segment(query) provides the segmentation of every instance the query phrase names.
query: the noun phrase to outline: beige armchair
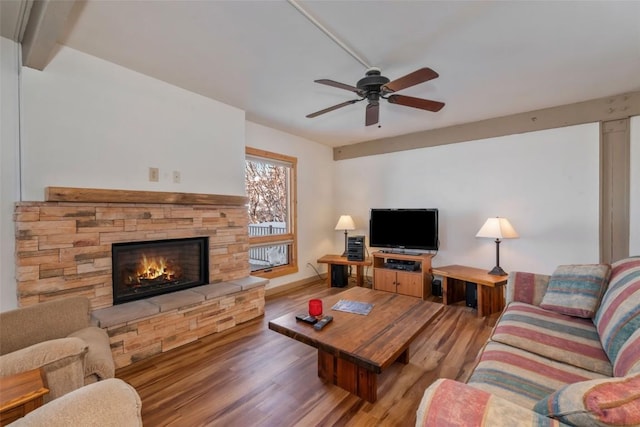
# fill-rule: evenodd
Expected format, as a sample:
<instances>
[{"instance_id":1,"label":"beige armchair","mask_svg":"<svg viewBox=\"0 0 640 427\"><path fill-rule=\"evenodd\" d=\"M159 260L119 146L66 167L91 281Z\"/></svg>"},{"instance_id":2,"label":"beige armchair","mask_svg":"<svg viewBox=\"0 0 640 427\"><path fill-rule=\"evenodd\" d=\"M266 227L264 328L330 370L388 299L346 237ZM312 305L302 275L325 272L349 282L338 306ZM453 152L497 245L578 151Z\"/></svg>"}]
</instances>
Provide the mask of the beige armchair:
<instances>
[{"instance_id":1,"label":"beige armchair","mask_svg":"<svg viewBox=\"0 0 640 427\"><path fill-rule=\"evenodd\" d=\"M71 297L34 305L6 312L0 313L0 376L6 376L33 369L43 368L50 392L45 398L45 402L50 401L85 385L104 379L114 377L115 367L110 348L109 337L105 331L90 324L89 299L82 297Z\"/></svg>"},{"instance_id":2,"label":"beige armchair","mask_svg":"<svg viewBox=\"0 0 640 427\"><path fill-rule=\"evenodd\" d=\"M11 427L67 427L71 426L94 427L138 427L143 425L141 414L141 399L134 388L120 379L112 378L73 391L52 402L38 408L12 423Z\"/></svg>"}]
</instances>

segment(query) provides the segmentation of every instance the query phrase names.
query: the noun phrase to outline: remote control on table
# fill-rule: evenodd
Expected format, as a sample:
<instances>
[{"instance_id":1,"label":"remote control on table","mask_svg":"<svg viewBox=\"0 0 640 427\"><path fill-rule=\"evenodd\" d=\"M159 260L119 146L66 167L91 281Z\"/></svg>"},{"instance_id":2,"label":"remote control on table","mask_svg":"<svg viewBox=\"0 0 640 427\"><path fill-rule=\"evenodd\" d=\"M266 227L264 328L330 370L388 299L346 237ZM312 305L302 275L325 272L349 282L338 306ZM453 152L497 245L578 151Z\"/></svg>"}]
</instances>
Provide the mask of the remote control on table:
<instances>
[{"instance_id":1,"label":"remote control on table","mask_svg":"<svg viewBox=\"0 0 640 427\"><path fill-rule=\"evenodd\" d=\"M317 322L317 318L308 314L299 314L301 315L296 315L296 319L303 322L311 324L315 324Z\"/></svg>"},{"instance_id":2,"label":"remote control on table","mask_svg":"<svg viewBox=\"0 0 640 427\"><path fill-rule=\"evenodd\" d=\"M325 317L321 319L321 320L314 324L314 329L318 330L318 331L325 327L325 326L333 320L333 317L331 316L325 316Z\"/></svg>"}]
</instances>

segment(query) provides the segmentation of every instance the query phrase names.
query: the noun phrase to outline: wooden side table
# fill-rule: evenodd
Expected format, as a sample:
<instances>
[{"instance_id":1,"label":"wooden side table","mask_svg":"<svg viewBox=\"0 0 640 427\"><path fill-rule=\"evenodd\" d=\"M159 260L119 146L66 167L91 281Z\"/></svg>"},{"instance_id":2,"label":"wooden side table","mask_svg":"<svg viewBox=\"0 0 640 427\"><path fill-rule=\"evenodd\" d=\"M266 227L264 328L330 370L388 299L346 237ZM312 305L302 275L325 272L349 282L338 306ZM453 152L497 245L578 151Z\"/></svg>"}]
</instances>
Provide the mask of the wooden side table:
<instances>
[{"instance_id":1,"label":"wooden side table","mask_svg":"<svg viewBox=\"0 0 640 427\"><path fill-rule=\"evenodd\" d=\"M50 392L46 386L46 380L41 369L36 369L17 374L0 378L0 425L4 426L15 421L43 404L43 397Z\"/></svg>"},{"instance_id":2,"label":"wooden side table","mask_svg":"<svg viewBox=\"0 0 640 427\"><path fill-rule=\"evenodd\" d=\"M507 282L508 276L497 276L488 274L486 270L470 267L458 265L451 265L442 267L434 267L432 270L433 275L441 276L443 280L442 286L443 300L443 305L448 305L465 299L465 285L467 281L476 284L477 290L477 316L481 317L498 312L502 311L505 305L504 286Z\"/></svg>"},{"instance_id":3,"label":"wooden side table","mask_svg":"<svg viewBox=\"0 0 640 427\"><path fill-rule=\"evenodd\" d=\"M334 255L330 254L322 257L317 260L318 263L324 263L329 264L327 279L327 281L330 288L332 286L331 279L331 269L332 265L341 265L356 266L356 282L357 286L363 286L364 282L364 266L371 266L372 262L371 258L367 258L363 261L358 261L348 260L347 257L343 257L339 255Z\"/></svg>"}]
</instances>

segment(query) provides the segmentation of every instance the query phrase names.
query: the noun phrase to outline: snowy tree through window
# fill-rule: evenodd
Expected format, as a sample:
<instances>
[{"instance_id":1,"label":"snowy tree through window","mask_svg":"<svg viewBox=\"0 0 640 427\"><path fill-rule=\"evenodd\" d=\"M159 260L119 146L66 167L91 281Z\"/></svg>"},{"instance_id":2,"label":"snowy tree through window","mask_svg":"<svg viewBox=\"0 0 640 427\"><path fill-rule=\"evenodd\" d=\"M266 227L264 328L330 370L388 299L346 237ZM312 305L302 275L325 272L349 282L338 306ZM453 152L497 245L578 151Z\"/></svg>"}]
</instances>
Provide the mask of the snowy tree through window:
<instances>
[{"instance_id":1,"label":"snowy tree through window","mask_svg":"<svg viewBox=\"0 0 640 427\"><path fill-rule=\"evenodd\" d=\"M246 147L245 177L246 190L249 201L248 205L249 223L249 240L250 246L249 255L252 274L268 277L274 277L295 272L297 268L295 221L296 179L296 158Z\"/></svg>"}]
</instances>

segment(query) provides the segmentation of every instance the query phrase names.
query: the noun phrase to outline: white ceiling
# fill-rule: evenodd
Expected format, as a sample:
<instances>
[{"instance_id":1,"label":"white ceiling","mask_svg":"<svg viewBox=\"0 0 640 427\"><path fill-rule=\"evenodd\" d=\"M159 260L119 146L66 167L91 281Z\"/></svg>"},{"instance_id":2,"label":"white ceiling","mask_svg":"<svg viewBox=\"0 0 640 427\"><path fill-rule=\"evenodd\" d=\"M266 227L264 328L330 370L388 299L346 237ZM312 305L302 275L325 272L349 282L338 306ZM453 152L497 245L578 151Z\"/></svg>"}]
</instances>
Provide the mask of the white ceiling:
<instances>
[{"instance_id":1,"label":"white ceiling","mask_svg":"<svg viewBox=\"0 0 640 427\"><path fill-rule=\"evenodd\" d=\"M392 80L424 66L437 70L441 77L399 92L403 94L446 102L446 106L438 114L383 102L380 113L380 126L364 126L365 102L354 104L310 120L304 115L354 98L353 93L312 82L324 77L354 86L367 69L326 36L287 1L89 1L76 4L59 43L245 110L247 119L333 146L337 146L420 131L640 90L640 1L318 1L298 0L299 4L348 46Z\"/></svg>"}]
</instances>

